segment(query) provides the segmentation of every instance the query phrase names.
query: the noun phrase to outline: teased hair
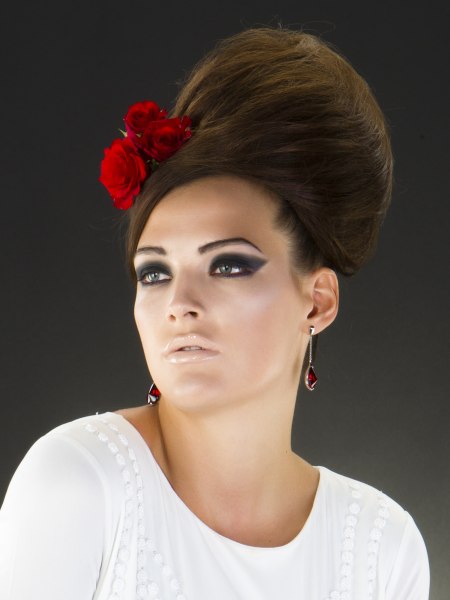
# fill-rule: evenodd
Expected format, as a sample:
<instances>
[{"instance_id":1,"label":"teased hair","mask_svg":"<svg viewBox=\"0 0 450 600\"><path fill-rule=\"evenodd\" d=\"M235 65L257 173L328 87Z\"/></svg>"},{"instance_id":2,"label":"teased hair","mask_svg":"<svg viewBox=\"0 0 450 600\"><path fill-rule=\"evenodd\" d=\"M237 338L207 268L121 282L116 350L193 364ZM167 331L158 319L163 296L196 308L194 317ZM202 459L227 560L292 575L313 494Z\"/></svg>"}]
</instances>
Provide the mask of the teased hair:
<instances>
[{"instance_id":1,"label":"teased hair","mask_svg":"<svg viewBox=\"0 0 450 600\"><path fill-rule=\"evenodd\" d=\"M354 274L374 253L380 228L391 200L393 160L387 124L382 112L367 83L332 45L314 35L287 29L263 27L248 29L222 40L192 69L180 91L170 116L189 115L192 121L192 137L147 180L133 207L128 210L127 263L134 279L133 259L139 239L150 214L157 203L173 188L207 175L232 174L260 184L279 200L278 226L290 234L294 264L301 272L308 272L320 266L327 266L346 276Z\"/></svg>"}]
</instances>

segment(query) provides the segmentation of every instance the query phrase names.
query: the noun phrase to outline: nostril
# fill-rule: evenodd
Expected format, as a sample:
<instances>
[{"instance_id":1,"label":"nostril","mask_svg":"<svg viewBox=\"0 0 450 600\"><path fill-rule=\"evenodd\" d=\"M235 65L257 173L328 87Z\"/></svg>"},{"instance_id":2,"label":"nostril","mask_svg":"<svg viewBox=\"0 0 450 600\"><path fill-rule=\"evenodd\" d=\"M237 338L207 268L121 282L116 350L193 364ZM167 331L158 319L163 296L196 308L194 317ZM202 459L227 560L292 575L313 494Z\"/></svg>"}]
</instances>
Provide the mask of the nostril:
<instances>
[{"instance_id":1,"label":"nostril","mask_svg":"<svg viewBox=\"0 0 450 600\"><path fill-rule=\"evenodd\" d=\"M179 309L172 307L169 311L168 315L170 320L174 320L185 317L186 316L190 316L196 318L199 316L199 312L194 310L185 309L179 308Z\"/></svg>"}]
</instances>

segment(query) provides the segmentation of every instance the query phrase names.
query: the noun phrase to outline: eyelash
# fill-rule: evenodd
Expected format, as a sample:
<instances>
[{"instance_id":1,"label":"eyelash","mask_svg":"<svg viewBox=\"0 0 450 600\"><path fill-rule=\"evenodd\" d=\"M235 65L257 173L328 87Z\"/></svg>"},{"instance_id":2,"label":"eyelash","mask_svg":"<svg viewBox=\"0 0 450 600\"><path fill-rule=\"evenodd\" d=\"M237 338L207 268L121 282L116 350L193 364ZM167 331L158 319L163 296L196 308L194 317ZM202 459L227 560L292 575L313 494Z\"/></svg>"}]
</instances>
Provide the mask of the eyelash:
<instances>
[{"instance_id":1,"label":"eyelash","mask_svg":"<svg viewBox=\"0 0 450 600\"><path fill-rule=\"evenodd\" d=\"M237 267L246 271L234 274L217 273L212 276L218 276L226 278L232 278L252 275L255 272L266 262L259 259L248 260L231 256L229 257L222 257L215 260L211 267L213 271L224 265L233 268ZM144 265L137 273L137 281L144 286L151 286L170 281L169 279L165 279L151 282L145 280L146 276L153 273L163 273L170 276L170 273L164 265L160 264L154 264L150 265Z\"/></svg>"}]
</instances>

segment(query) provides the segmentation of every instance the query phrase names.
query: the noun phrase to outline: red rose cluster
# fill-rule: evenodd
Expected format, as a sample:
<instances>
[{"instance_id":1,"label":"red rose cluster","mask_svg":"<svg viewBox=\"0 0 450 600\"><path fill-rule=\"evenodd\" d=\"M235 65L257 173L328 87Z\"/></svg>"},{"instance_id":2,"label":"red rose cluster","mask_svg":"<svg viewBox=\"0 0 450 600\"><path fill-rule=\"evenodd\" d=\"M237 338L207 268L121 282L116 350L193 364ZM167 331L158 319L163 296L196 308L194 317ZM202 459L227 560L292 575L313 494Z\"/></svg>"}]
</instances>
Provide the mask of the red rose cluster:
<instances>
[{"instance_id":1,"label":"red rose cluster","mask_svg":"<svg viewBox=\"0 0 450 600\"><path fill-rule=\"evenodd\" d=\"M130 107L124 118L126 131L123 138L118 138L113 141L110 147L105 149L101 167L100 181L107 189L116 207L125 210L131 207L135 198L139 193L144 182L157 167L159 163L172 156L191 135L190 125L192 120L187 116L172 118L167 118L167 110L161 109L154 101L146 101L136 103Z\"/></svg>"}]
</instances>

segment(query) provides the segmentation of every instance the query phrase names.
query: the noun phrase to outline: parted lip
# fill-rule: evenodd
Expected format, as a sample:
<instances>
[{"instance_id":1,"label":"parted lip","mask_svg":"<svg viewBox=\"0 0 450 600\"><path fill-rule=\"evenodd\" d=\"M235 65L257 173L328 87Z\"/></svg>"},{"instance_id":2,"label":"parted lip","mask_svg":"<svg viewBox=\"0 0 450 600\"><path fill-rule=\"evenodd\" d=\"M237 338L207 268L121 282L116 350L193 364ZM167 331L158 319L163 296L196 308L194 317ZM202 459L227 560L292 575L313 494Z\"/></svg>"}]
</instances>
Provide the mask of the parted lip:
<instances>
[{"instance_id":1,"label":"parted lip","mask_svg":"<svg viewBox=\"0 0 450 600\"><path fill-rule=\"evenodd\" d=\"M176 337L169 342L163 351L163 355L167 356L174 352L181 350L186 347L197 346L204 350L214 351L218 351L218 348L209 340L204 337L194 333Z\"/></svg>"}]
</instances>

